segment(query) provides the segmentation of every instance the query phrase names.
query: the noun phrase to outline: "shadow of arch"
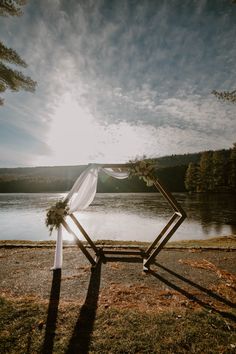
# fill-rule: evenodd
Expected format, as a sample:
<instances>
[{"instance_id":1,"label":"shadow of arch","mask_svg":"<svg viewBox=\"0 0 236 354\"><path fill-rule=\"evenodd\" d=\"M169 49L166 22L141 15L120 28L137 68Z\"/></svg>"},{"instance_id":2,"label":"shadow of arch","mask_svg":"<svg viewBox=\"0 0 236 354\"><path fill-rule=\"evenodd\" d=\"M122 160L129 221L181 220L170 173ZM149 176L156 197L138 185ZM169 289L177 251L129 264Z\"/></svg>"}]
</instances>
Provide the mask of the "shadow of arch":
<instances>
[{"instance_id":1,"label":"shadow of arch","mask_svg":"<svg viewBox=\"0 0 236 354\"><path fill-rule=\"evenodd\" d=\"M155 265L169 273L179 279L193 287L197 288L197 289L218 301L223 303L228 306L234 308L236 308L236 304L232 303L230 300L226 299L222 296L216 293L211 290L207 289L204 287L181 275L166 267L157 262L155 262Z\"/></svg>"},{"instance_id":2,"label":"shadow of arch","mask_svg":"<svg viewBox=\"0 0 236 354\"><path fill-rule=\"evenodd\" d=\"M80 311L79 317L76 324L66 352L67 354L76 353L84 354L88 353L91 339L91 336L96 315L97 306L99 294L101 274L101 261L99 261L96 266L92 270L88 290L86 298L84 303Z\"/></svg>"},{"instance_id":3,"label":"shadow of arch","mask_svg":"<svg viewBox=\"0 0 236 354\"><path fill-rule=\"evenodd\" d=\"M133 257L117 256L107 257L107 255L104 261L105 263L108 262L117 262L134 263L143 263L143 259L140 257Z\"/></svg>"},{"instance_id":4,"label":"shadow of arch","mask_svg":"<svg viewBox=\"0 0 236 354\"><path fill-rule=\"evenodd\" d=\"M152 275L156 278L161 281L168 286L173 289L177 291L189 299L192 300L197 303L201 306L205 308L221 315L222 317L227 318L235 322L236 322L236 317L234 314L224 311L219 310L212 306L206 302L198 298L198 297L172 282L150 269L146 272Z\"/></svg>"},{"instance_id":5,"label":"shadow of arch","mask_svg":"<svg viewBox=\"0 0 236 354\"><path fill-rule=\"evenodd\" d=\"M42 354L51 354L53 351L53 347L55 334L57 317L58 313L58 308L60 296L61 278L61 269L58 269L53 271L53 276L51 289L50 298L47 317L45 334L44 341L42 349Z\"/></svg>"}]
</instances>

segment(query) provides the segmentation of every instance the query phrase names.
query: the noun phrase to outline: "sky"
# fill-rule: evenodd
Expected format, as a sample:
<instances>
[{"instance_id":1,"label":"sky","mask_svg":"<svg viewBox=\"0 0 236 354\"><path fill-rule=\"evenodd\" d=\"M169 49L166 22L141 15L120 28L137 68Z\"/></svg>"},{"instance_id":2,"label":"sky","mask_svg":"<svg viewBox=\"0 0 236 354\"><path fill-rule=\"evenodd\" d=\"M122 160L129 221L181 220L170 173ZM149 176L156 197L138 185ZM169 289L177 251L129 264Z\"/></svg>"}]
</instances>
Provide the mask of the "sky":
<instances>
[{"instance_id":1,"label":"sky","mask_svg":"<svg viewBox=\"0 0 236 354\"><path fill-rule=\"evenodd\" d=\"M236 105L219 101L211 94L212 90L234 90L236 86L236 6L228 0L41 0L29 0L22 17L0 17L0 37L6 46L14 48L29 65L22 71L38 82L35 93L6 91L3 96L5 103L0 109L0 167L68 165L86 164L94 162L109 163L124 162L142 156L155 157L216 149L230 148L236 140Z\"/></svg>"}]
</instances>

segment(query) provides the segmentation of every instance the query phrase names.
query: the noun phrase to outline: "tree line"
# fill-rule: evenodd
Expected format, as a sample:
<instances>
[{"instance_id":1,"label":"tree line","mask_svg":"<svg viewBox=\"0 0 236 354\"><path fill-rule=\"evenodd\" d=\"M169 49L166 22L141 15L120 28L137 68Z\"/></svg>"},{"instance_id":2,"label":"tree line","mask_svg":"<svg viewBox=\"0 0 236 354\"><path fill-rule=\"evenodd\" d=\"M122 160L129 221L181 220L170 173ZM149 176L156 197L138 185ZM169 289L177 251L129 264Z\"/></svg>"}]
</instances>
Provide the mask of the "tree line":
<instances>
[{"instance_id":1,"label":"tree line","mask_svg":"<svg viewBox=\"0 0 236 354\"><path fill-rule=\"evenodd\" d=\"M11 169L0 169L0 193L28 193L51 192L62 192L69 191L77 178L84 169L82 166L64 166L60 167L51 167ZM118 180L101 173L98 180L98 192L105 193L113 193L118 192L122 193L133 192L156 192L156 187L147 187L146 184L137 177L133 177L130 179L122 180ZM181 192L185 191L184 181L187 165L182 165L178 166L173 166L157 169L156 174L157 177L170 191Z\"/></svg>"},{"instance_id":2,"label":"tree line","mask_svg":"<svg viewBox=\"0 0 236 354\"><path fill-rule=\"evenodd\" d=\"M79 174L75 177L73 173L68 167L68 177L61 173L58 176L54 175L43 176L35 175L14 175L0 174L0 193L29 193L52 192L65 192L70 190ZM140 192L156 192L156 187L147 187L146 184L137 177L132 177L132 179L120 180L109 177L100 173L98 181L98 192L105 193L126 193L131 192L135 193ZM166 185L169 190L178 192L185 191L184 182L184 178L187 166L178 166L162 168L156 172L159 179ZM175 178L172 178L174 174Z\"/></svg>"},{"instance_id":3,"label":"tree line","mask_svg":"<svg viewBox=\"0 0 236 354\"><path fill-rule=\"evenodd\" d=\"M228 150L212 151L206 151L202 153L200 159L199 163L189 163L186 173L185 180L185 187L187 191L192 192L219 192L223 191L228 192L236 192L236 142L232 149Z\"/></svg>"},{"instance_id":4,"label":"tree line","mask_svg":"<svg viewBox=\"0 0 236 354\"><path fill-rule=\"evenodd\" d=\"M154 159L154 163L158 166L156 173L157 178L172 192L184 192L188 191L193 192L236 192L236 143L233 148L224 150L214 151L208 151L194 154L174 155ZM70 190L76 179L87 166L52 166L54 167L12 168L0 168L0 193L15 193L64 192ZM156 188L147 187L145 183L134 177L126 180L119 180L100 174L98 182L98 192L106 193L123 192L121 193L134 192L155 192Z\"/></svg>"}]
</instances>

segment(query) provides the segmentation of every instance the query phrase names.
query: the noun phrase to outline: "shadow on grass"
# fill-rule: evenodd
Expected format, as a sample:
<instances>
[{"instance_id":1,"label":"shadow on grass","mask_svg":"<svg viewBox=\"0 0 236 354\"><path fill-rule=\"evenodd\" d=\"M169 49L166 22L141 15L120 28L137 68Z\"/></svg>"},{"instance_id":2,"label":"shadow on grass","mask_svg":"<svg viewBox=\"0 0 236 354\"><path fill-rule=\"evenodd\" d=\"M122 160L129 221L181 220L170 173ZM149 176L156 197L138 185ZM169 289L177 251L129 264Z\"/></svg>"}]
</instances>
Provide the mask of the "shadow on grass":
<instances>
[{"instance_id":1,"label":"shadow on grass","mask_svg":"<svg viewBox=\"0 0 236 354\"><path fill-rule=\"evenodd\" d=\"M150 274L171 288L177 291L189 299L197 303L201 306L211 311L219 314L223 317L227 318L235 322L236 322L236 316L233 314L229 312L219 310L214 307L210 304L200 299L200 298L184 289L184 288L176 284L172 281L172 282L154 271L150 269L146 273ZM158 266L173 275L185 282L197 288L203 292L207 293L208 296L211 296L219 301L232 307L234 306L234 304L220 296L207 289L180 275L165 267L158 264L158 263L154 263Z\"/></svg>"},{"instance_id":2,"label":"shadow on grass","mask_svg":"<svg viewBox=\"0 0 236 354\"><path fill-rule=\"evenodd\" d=\"M53 271L53 276L51 289L50 298L48 309L48 313L47 317L45 334L43 346L42 351L43 354L51 354L53 351L53 346L55 334L57 317L58 312L58 308L60 296L61 278L61 269L58 269Z\"/></svg>"},{"instance_id":3,"label":"shadow on grass","mask_svg":"<svg viewBox=\"0 0 236 354\"><path fill-rule=\"evenodd\" d=\"M104 263L109 262L118 262L135 263L142 263L143 261L144 260L140 257L128 256L130 257L126 256L114 256L110 257L106 256L104 262Z\"/></svg>"},{"instance_id":4,"label":"shadow on grass","mask_svg":"<svg viewBox=\"0 0 236 354\"><path fill-rule=\"evenodd\" d=\"M80 354L84 354L88 353L91 339L91 336L96 315L97 306L99 294L101 274L101 259L92 271L91 274L88 290L85 302L81 308L80 312L79 317L76 324L66 352L68 354L75 353Z\"/></svg>"},{"instance_id":5,"label":"shadow on grass","mask_svg":"<svg viewBox=\"0 0 236 354\"><path fill-rule=\"evenodd\" d=\"M209 296L215 299L220 302L221 302L230 307L235 308L236 308L236 305L229 300L224 298L220 295L216 293L211 290L204 287L183 276L156 262L155 261L155 265L156 265L160 268L173 275L177 278L190 285L205 293Z\"/></svg>"}]
</instances>

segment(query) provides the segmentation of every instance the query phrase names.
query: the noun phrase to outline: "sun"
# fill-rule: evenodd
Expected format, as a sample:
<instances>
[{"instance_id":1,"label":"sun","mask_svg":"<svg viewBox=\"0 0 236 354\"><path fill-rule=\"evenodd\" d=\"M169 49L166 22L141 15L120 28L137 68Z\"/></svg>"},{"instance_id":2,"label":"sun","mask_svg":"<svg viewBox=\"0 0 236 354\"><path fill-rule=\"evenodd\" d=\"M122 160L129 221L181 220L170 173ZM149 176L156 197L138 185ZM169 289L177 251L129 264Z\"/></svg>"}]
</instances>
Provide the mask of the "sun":
<instances>
[{"instance_id":1,"label":"sun","mask_svg":"<svg viewBox=\"0 0 236 354\"><path fill-rule=\"evenodd\" d=\"M90 110L78 101L73 98L70 94L65 94L56 106L51 116L51 122L47 140L47 144L51 152L48 156L42 158L39 164L54 165L85 165L89 163L125 163L130 160L145 155L149 156L153 155L153 151L158 151L159 142L157 138L157 131L149 125L131 124L126 121L116 122L107 122L97 118ZM94 108L92 112L97 112Z\"/></svg>"},{"instance_id":2,"label":"sun","mask_svg":"<svg viewBox=\"0 0 236 354\"><path fill-rule=\"evenodd\" d=\"M100 128L95 120L88 110L70 97L69 95L66 95L54 112L48 140L48 145L50 146L52 153L52 159L57 163L64 164L87 163L92 159L99 147L99 132Z\"/></svg>"}]
</instances>

